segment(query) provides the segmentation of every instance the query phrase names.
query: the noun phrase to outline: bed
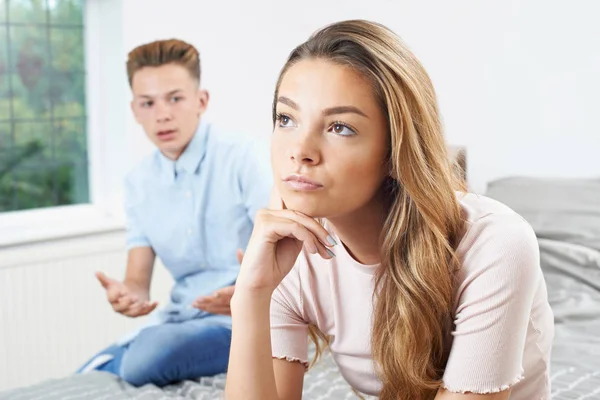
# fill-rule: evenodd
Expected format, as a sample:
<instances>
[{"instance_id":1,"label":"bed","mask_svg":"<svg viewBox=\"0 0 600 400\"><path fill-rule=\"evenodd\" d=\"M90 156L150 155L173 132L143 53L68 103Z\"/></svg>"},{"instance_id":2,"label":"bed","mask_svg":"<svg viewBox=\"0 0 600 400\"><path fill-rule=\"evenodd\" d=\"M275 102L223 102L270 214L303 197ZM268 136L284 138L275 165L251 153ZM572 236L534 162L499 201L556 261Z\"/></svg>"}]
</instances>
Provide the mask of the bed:
<instances>
[{"instance_id":1,"label":"bed","mask_svg":"<svg viewBox=\"0 0 600 400\"><path fill-rule=\"evenodd\" d=\"M490 182L486 195L502 202L515 210L531 224L538 238L542 268L548 289L548 297L555 316L555 335L552 354L551 373L553 400L600 400L600 179L539 179L516 177Z\"/></svg>"},{"instance_id":2,"label":"bed","mask_svg":"<svg viewBox=\"0 0 600 400\"><path fill-rule=\"evenodd\" d=\"M555 315L556 332L553 350L551 375L553 400L600 400L600 180L553 180L522 178L509 178L490 182L486 194L508 205L524 217L533 227L539 239L541 263L548 288L550 302ZM44 382L28 387L0 393L0 400L161 400L175 399L188 400L221 399L225 381L225 375L194 381L188 381L160 388L151 385L135 388L108 373L96 372ZM357 398L339 374L332 358L326 357L306 375L303 398L308 400L345 399Z\"/></svg>"}]
</instances>

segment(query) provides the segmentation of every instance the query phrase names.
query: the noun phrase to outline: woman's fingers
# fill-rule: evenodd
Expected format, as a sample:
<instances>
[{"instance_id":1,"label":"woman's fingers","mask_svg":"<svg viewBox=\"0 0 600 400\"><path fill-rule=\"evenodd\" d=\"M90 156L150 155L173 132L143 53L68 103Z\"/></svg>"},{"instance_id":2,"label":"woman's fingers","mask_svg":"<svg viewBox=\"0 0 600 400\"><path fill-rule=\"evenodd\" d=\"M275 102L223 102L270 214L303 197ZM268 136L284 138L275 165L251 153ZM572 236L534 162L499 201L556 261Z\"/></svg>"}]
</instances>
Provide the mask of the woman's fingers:
<instances>
[{"instance_id":1,"label":"woman's fingers","mask_svg":"<svg viewBox=\"0 0 600 400\"><path fill-rule=\"evenodd\" d=\"M315 254L319 251L317 244L318 240L310 230L300 223L291 219L277 216L272 218L269 228L281 238L290 237L302 242L302 244L310 253Z\"/></svg>"},{"instance_id":2,"label":"woman's fingers","mask_svg":"<svg viewBox=\"0 0 600 400\"><path fill-rule=\"evenodd\" d=\"M283 217L275 217L274 225L279 223L281 227L277 229L280 233L286 235L284 236L292 237L302 242L302 245L312 254L317 254L326 259L332 258L333 254L325 246L310 228L303 224L304 221L297 221L299 220Z\"/></svg>"},{"instance_id":3,"label":"woman's fingers","mask_svg":"<svg viewBox=\"0 0 600 400\"><path fill-rule=\"evenodd\" d=\"M288 210L267 210L266 212L271 219L281 221L286 220L295 222L299 226L294 226L292 231L297 239L302 241L308 251L313 254L318 253L325 258L330 258L335 255L328 248L337 245L336 241L323 226L314 219L296 211ZM310 233L311 239L302 232L303 229Z\"/></svg>"},{"instance_id":4,"label":"woman's fingers","mask_svg":"<svg viewBox=\"0 0 600 400\"><path fill-rule=\"evenodd\" d=\"M274 290L281 281L293 267L303 246L308 253L318 254L325 259L331 259L334 255L329 248L335 245L335 241L323 227L315 220L303 214L289 210L281 210L263 209L258 212L255 219L254 229L247 249L238 279L238 283L242 282L242 286L258 290ZM205 304L198 308L205 308Z\"/></svg>"},{"instance_id":5,"label":"woman's fingers","mask_svg":"<svg viewBox=\"0 0 600 400\"><path fill-rule=\"evenodd\" d=\"M322 258L329 259L335 257L335 255L332 250L331 250L319 241L317 241L317 243L318 251Z\"/></svg>"},{"instance_id":6,"label":"woman's fingers","mask_svg":"<svg viewBox=\"0 0 600 400\"><path fill-rule=\"evenodd\" d=\"M314 236L318 238L320 242L324 244L327 247L334 247L337 243L335 240L323 226L313 218L299 212L291 210L282 210L276 213L279 216L284 216L301 224L313 233Z\"/></svg>"}]
</instances>

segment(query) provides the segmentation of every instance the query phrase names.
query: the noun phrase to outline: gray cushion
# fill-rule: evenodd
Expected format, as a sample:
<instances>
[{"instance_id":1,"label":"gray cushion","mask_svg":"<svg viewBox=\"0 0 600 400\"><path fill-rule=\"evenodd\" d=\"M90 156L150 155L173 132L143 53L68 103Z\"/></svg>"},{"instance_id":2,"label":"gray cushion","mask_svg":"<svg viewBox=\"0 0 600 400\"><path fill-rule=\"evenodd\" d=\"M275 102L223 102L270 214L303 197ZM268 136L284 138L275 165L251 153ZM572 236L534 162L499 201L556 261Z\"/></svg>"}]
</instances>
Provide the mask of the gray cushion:
<instances>
[{"instance_id":1,"label":"gray cushion","mask_svg":"<svg viewBox=\"0 0 600 400\"><path fill-rule=\"evenodd\" d=\"M518 177L495 180L489 183L486 195L505 204L524 217L532 226L538 237L568 242L600 250L600 179L553 179Z\"/></svg>"}]
</instances>

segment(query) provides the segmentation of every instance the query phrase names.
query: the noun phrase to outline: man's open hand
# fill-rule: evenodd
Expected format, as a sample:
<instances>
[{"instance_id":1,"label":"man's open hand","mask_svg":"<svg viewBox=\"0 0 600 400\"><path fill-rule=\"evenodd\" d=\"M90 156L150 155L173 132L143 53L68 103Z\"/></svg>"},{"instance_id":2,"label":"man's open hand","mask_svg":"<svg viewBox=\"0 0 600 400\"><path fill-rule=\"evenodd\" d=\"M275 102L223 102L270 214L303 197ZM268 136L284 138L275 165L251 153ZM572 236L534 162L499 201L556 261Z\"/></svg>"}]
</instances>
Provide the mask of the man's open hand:
<instances>
[{"instance_id":1,"label":"man's open hand","mask_svg":"<svg viewBox=\"0 0 600 400\"><path fill-rule=\"evenodd\" d=\"M201 296L196 299L192 305L194 307L207 312L214 314L231 315L230 303L236 287L232 285L219 289L209 296ZM237 258L239 263L241 264L243 259L243 251L240 249L237 250Z\"/></svg>"}]
</instances>

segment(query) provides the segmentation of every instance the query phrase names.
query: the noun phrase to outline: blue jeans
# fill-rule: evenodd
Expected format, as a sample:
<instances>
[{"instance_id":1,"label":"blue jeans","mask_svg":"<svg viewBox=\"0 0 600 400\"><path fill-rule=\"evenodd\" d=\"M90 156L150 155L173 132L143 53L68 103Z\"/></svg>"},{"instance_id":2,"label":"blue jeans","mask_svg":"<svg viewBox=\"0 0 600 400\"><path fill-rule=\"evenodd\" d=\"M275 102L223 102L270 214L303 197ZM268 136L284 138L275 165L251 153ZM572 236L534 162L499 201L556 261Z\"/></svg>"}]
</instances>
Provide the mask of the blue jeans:
<instances>
[{"instance_id":1,"label":"blue jeans","mask_svg":"<svg viewBox=\"0 0 600 400\"><path fill-rule=\"evenodd\" d=\"M124 380L135 386L139 386L149 383L161 386L183 380L215 375L226 371L228 363L231 338L231 330L225 327L209 324L200 319L195 319L177 323L167 323L143 329L133 341L124 346L114 345L101 352L96 356L107 354L114 356L111 360L95 368L95 370L107 371L119 376Z\"/></svg>"}]
</instances>

